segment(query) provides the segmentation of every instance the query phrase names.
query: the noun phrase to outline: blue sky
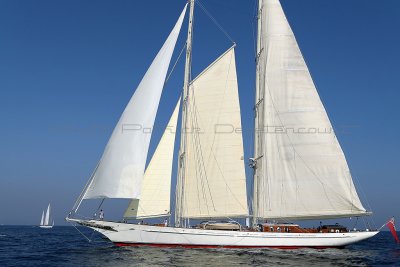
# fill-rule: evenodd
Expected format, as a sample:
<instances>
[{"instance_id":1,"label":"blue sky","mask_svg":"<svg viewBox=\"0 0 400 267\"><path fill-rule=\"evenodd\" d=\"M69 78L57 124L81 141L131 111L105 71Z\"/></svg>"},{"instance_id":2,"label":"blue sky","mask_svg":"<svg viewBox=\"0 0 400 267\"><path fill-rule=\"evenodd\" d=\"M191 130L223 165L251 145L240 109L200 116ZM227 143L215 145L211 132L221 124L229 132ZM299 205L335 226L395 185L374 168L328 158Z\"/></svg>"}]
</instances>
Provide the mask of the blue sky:
<instances>
[{"instance_id":1,"label":"blue sky","mask_svg":"<svg viewBox=\"0 0 400 267\"><path fill-rule=\"evenodd\" d=\"M185 4L185 0L119 1L0 0L0 224L37 224L43 209L51 202L54 208L56 223L61 224L100 157L115 124L141 78L172 28ZM380 226L390 216L400 217L400 160L398 131L400 131L398 102L400 98L399 86L400 56L400 2L396 0L368 1L362 0L282 0L283 6L346 155L350 167L361 195L366 195L371 208L375 212L374 221ZM236 54L245 148L245 158L250 158L252 149L252 108L254 96L254 41L253 36L254 0L201 0L237 43ZM193 74L197 74L232 44L197 7L195 16ZM181 60L163 92L158 116L153 140L158 140L182 88L183 62ZM185 22L175 52L173 61L184 44L186 29ZM120 215L124 203L117 203L121 209L108 207L108 214ZM156 148L153 141L150 152Z\"/></svg>"}]
</instances>

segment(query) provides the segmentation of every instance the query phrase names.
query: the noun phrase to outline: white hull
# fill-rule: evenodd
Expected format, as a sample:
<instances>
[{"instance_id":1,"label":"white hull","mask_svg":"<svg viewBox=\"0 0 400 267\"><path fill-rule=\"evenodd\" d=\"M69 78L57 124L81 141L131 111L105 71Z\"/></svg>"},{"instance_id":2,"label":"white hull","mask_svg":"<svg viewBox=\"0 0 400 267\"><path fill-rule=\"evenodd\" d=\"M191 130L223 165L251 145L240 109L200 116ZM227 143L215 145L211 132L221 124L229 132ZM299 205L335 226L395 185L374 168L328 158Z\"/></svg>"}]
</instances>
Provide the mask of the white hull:
<instances>
[{"instance_id":1,"label":"white hull","mask_svg":"<svg viewBox=\"0 0 400 267\"><path fill-rule=\"evenodd\" d=\"M50 229L54 226L50 225L41 225L38 227L45 229Z\"/></svg>"},{"instance_id":2,"label":"white hull","mask_svg":"<svg viewBox=\"0 0 400 267\"><path fill-rule=\"evenodd\" d=\"M379 231L338 233L278 233L234 231L209 230L153 226L90 220L91 221L87 221L71 219L66 219L72 222L76 222L80 224L91 228L101 233L118 246L164 246L168 247L209 248L217 247L234 248L299 248L304 247L321 248L342 247L373 237Z\"/></svg>"}]
</instances>

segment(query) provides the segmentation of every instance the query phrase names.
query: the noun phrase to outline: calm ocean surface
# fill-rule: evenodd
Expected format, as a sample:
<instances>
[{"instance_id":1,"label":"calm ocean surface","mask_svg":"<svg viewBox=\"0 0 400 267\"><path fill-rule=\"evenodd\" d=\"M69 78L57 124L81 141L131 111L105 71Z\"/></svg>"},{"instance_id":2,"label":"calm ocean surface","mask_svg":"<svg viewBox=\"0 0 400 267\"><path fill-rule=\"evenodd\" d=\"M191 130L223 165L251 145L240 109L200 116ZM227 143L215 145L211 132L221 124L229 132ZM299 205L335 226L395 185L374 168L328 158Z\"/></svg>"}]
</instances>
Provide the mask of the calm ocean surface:
<instances>
[{"instance_id":1,"label":"calm ocean surface","mask_svg":"<svg viewBox=\"0 0 400 267\"><path fill-rule=\"evenodd\" d=\"M257 250L197 249L132 248L115 247L112 243L102 239L99 235L95 235L94 241L89 243L72 227L56 226L52 229L42 229L32 226L0 226L0 266L110 266L114 267L121 266L262 266L284 265L289 266L400 266L400 245L395 244L393 238L389 232L383 232L368 241L359 243L344 249L331 249L319 250L309 249L287 250ZM80 227L86 234L91 235L92 231Z\"/></svg>"}]
</instances>

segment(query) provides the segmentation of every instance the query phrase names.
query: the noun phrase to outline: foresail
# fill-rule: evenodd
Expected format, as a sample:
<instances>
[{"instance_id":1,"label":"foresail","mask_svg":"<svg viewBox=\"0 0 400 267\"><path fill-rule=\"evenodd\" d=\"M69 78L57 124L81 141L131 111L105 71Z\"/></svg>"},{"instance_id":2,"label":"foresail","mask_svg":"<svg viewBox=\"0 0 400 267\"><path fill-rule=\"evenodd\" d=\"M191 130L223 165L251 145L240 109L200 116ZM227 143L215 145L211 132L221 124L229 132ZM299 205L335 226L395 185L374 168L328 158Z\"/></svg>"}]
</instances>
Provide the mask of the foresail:
<instances>
[{"instance_id":1,"label":"foresail","mask_svg":"<svg viewBox=\"0 0 400 267\"><path fill-rule=\"evenodd\" d=\"M132 200L125 212L124 217L127 218L144 218L165 216L170 214L170 204L171 182L173 157L175 140L180 103L180 98L177 104L166 128L147 168L144 175L140 200L136 199Z\"/></svg>"},{"instance_id":2,"label":"foresail","mask_svg":"<svg viewBox=\"0 0 400 267\"><path fill-rule=\"evenodd\" d=\"M44 211L42 211L41 222L40 220L40 225L44 225Z\"/></svg>"},{"instance_id":3,"label":"foresail","mask_svg":"<svg viewBox=\"0 0 400 267\"><path fill-rule=\"evenodd\" d=\"M158 107L161 94L172 55L181 27L186 9L186 5L173 30L153 61L125 109L114 130L105 149L99 164L94 173L91 181L84 195L83 199L104 198L127 198L132 199L140 197L140 192L151 135L148 130L153 128L155 118Z\"/></svg>"},{"instance_id":4,"label":"foresail","mask_svg":"<svg viewBox=\"0 0 400 267\"><path fill-rule=\"evenodd\" d=\"M357 194L345 157L317 91L293 33L278 0L263 0L261 12L262 23L259 32L261 36L261 49L259 63L260 78L259 83L263 107L263 125L258 125L263 134L262 154L259 159L262 176L257 185L255 198L257 198L256 216L262 218L285 219L304 219L352 216L367 213Z\"/></svg>"},{"instance_id":5,"label":"foresail","mask_svg":"<svg viewBox=\"0 0 400 267\"><path fill-rule=\"evenodd\" d=\"M185 160L185 178L183 182L183 194L179 193L183 199L176 201L181 204L180 210L184 218L221 218L246 216L248 212L246 190L246 179L243 158L243 143L241 131L241 121L235 61L234 48L231 48L207 68L191 83L188 104L187 119L189 123L186 135L187 141Z\"/></svg>"}]
</instances>

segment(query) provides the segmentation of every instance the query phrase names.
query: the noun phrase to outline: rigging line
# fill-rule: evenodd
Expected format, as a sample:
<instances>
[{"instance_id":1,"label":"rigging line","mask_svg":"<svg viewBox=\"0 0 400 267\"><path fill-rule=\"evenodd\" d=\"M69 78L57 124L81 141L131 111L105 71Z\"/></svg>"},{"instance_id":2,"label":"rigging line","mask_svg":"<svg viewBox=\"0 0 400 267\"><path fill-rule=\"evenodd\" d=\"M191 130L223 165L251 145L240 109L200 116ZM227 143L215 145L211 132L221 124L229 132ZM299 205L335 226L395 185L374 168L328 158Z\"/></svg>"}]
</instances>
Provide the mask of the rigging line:
<instances>
[{"instance_id":1,"label":"rigging line","mask_svg":"<svg viewBox=\"0 0 400 267\"><path fill-rule=\"evenodd\" d=\"M99 211L105 200L105 198L103 198L98 207L96 211L96 213Z\"/></svg>"},{"instance_id":2,"label":"rigging line","mask_svg":"<svg viewBox=\"0 0 400 267\"><path fill-rule=\"evenodd\" d=\"M259 138L259 148L260 156L265 154L265 158L262 163L262 171L265 173L266 179L262 179L261 183L257 182L258 188L258 192L261 192L260 188L267 188L268 194L263 194L263 202L257 201L258 207L262 207L264 212L267 208L270 212L272 209L271 186L272 181L271 172L269 171L268 160L268 141L266 137L262 132L265 128L266 93L265 92L268 86L266 82L266 71L267 57L269 49L268 44L265 39L260 36L259 39L259 45L256 58L259 75L259 82L261 87L259 95L259 99L262 99L260 116L259 119L261 122L262 127ZM260 35L263 33L266 26L263 22L264 14L264 7L262 3L257 11L257 15L259 19L258 24L260 26L259 33ZM262 60L264 60L266 64L261 64Z\"/></svg>"},{"instance_id":3,"label":"rigging line","mask_svg":"<svg viewBox=\"0 0 400 267\"><path fill-rule=\"evenodd\" d=\"M185 43L179 54L177 59L176 60L167 77L165 80L164 85L165 86L169 80L169 79L173 72L175 68L178 63L180 58L181 58L181 56L187 45L186 41Z\"/></svg>"},{"instance_id":4,"label":"rigging line","mask_svg":"<svg viewBox=\"0 0 400 267\"><path fill-rule=\"evenodd\" d=\"M368 223L364 217L362 217L362 218L364 225L364 226L367 230L369 226L368 227Z\"/></svg>"},{"instance_id":5,"label":"rigging line","mask_svg":"<svg viewBox=\"0 0 400 267\"><path fill-rule=\"evenodd\" d=\"M294 153L298 155L299 158L304 165L318 181L322 186L325 195L328 201L332 207L334 207L327 193L326 188L327 187L331 189L334 192L341 198L345 200L345 198L340 194L336 192L333 188L328 185L330 184L325 184L311 168L307 163L300 153L296 150L292 140L291 139L287 131L285 131L285 135L289 141L291 146L292 146ZM264 77L264 83L266 86L267 91L269 96L270 103L272 104L272 107L275 112L277 118L282 126L284 125L278 109L276 105L270 89L267 84L268 80L267 81L267 77ZM278 141L279 140L275 139L276 144L278 145ZM264 97L265 95L265 90L264 92Z\"/></svg>"},{"instance_id":6,"label":"rigging line","mask_svg":"<svg viewBox=\"0 0 400 267\"><path fill-rule=\"evenodd\" d=\"M199 162L201 163L199 158L198 157L198 146L196 146L196 142L197 140L195 139L196 135L196 130L194 132L193 129L198 129L195 127L194 122L193 108L190 108L189 111L190 124L192 131L191 135L192 137L192 142L190 142L191 148L195 151L194 155L195 159L195 162ZM199 184L199 180L202 181L202 171L201 167L199 168L198 169L196 165L195 169L196 181L195 186L196 184L197 194L197 206L199 211L201 211L200 195ZM206 199L206 195L205 193L204 186L203 184L201 192L203 196L203 199ZM208 208L206 205L207 211L208 213ZM200 179L197 178L200 177Z\"/></svg>"},{"instance_id":7,"label":"rigging line","mask_svg":"<svg viewBox=\"0 0 400 267\"><path fill-rule=\"evenodd\" d=\"M359 217L356 217L356 221L353 226L353 230L354 228L355 230L358 223Z\"/></svg>"},{"instance_id":8,"label":"rigging line","mask_svg":"<svg viewBox=\"0 0 400 267\"><path fill-rule=\"evenodd\" d=\"M222 172L222 170L214 154L212 153L214 159L216 163L216 165L219 171L220 172L223 179L228 189L231 193L233 197L240 206L244 209L245 209L248 207L244 207L235 194L234 194L232 190L226 181L226 179Z\"/></svg>"},{"instance_id":9,"label":"rigging line","mask_svg":"<svg viewBox=\"0 0 400 267\"><path fill-rule=\"evenodd\" d=\"M269 211L271 203L270 198L271 195L269 182L270 180L270 176L268 167L266 163L267 161L262 159L258 159L254 171L256 175L253 179L253 190L256 190L256 194L254 196L256 204L253 208L257 209L257 214L260 214L260 210L266 211L266 206L268 206ZM254 142L257 143L257 148L254 149L254 157L267 157L266 152L267 152L266 148L267 144L266 144L264 136L262 133L264 129L264 111L265 113L264 104L264 100L257 108L257 122L255 121L257 124L255 129ZM261 81L263 80L259 76L259 99L264 99L264 86ZM257 69L260 69L259 65ZM254 183L256 184L254 188ZM263 191L264 188L264 194Z\"/></svg>"},{"instance_id":10,"label":"rigging line","mask_svg":"<svg viewBox=\"0 0 400 267\"><path fill-rule=\"evenodd\" d=\"M210 13L200 1L201 0L198 0L194 2L197 3L204 12L211 20L224 35L233 43L235 43L233 39L231 37L227 32L218 22Z\"/></svg>"},{"instance_id":11,"label":"rigging line","mask_svg":"<svg viewBox=\"0 0 400 267\"><path fill-rule=\"evenodd\" d=\"M74 214L76 217L77 219L78 217L83 219L92 220L93 218L94 217L90 217L80 214L76 213Z\"/></svg>"},{"instance_id":12,"label":"rigging line","mask_svg":"<svg viewBox=\"0 0 400 267\"><path fill-rule=\"evenodd\" d=\"M250 187L252 191L249 191L248 198L248 207L249 211L250 211L250 209L252 214L253 206L252 208L253 204L252 205L253 198L250 196L252 195L254 190L252 189L254 186L254 170L252 170L252 172L250 180ZM254 134L255 136L255 130L256 126L255 119L253 119L252 122L252 128L251 126L252 131L250 135L251 135L250 155L255 155L254 145L255 139ZM254 58L256 58L257 54L257 41L255 29L255 21L253 17L252 24L253 44L254 54ZM257 4L257 0L254 0L254 13L257 14L258 12ZM246 180L248 180L246 173ZM256 114L255 112L254 115Z\"/></svg>"},{"instance_id":13,"label":"rigging line","mask_svg":"<svg viewBox=\"0 0 400 267\"><path fill-rule=\"evenodd\" d=\"M93 238L92 240L94 233L97 231L95 230L94 229L91 235L91 238L90 239L82 232L77 228L75 224L71 223L74 228L89 242L92 243L100 243L103 241L98 242L100 241L93 241Z\"/></svg>"},{"instance_id":14,"label":"rigging line","mask_svg":"<svg viewBox=\"0 0 400 267\"><path fill-rule=\"evenodd\" d=\"M322 186L326 198L332 207L334 207L331 200L328 195L326 188L327 187L333 191L331 192L335 192L337 196L345 200L346 200L344 197L330 186L322 181L318 175L312 169L307 163L300 153L296 150L294 144L289 135L287 131L285 131L285 135L290 144L293 149L295 154L297 154L299 158L304 165L318 181ZM273 98L272 93L269 87L267 86L266 86L269 96L270 103L272 104L272 108L274 109L276 116L282 126L283 128L284 126L283 121L280 115L280 113L277 107ZM275 139L276 144L278 145L278 141L279 140ZM268 83L267 78L265 82L266 83Z\"/></svg>"},{"instance_id":15,"label":"rigging line","mask_svg":"<svg viewBox=\"0 0 400 267\"><path fill-rule=\"evenodd\" d=\"M192 109L191 106L191 101L189 106L188 104L188 113L189 124L191 131L191 136L193 137L194 135L193 128L194 130L193 119ZM198 210L202 210L200 208L201 205L200 204L198 180L197 177L200 175L196 167L195 170L196 184L195 184L197 191L197 206ZM195 146L193 138L192 139L188 139L193 141L187 143L189 143L186 148L190 148L189 147L193 150L195 150L196 147ZM187 204L187 200L183 203ZM197 162L197 160L195 157L195 162ZM189 156L189 153L187 153L188 155ZM195 154L194 154L195 156L197 155ZM188 152L187 150L186 152ZM189 157L187 158L189 159Z\"/></svg>"},{"instance_id":16,"label":"rigging line","mask_svg":"<svg viewBox=\"0 0 400 267\"><path fill-rule=\"evenodd\" d=\"M255 47L256 81L255 79L256 93L256 103L254 112L255 118L254 117L253 147L253 153L254 157L258 157L263 156L266 148L264 134L259 130L264 129L265 91L265 75L262 71L263 69L261 63L265 53L261 53L264 48L263 38L259 38L258 34L263 33L262 12L262 7L259 6L256 0L255 3L255 11L257 19L257 37ZM271 201L270 200L269 172L267 168L266 159L257 162L258 166L253 170L253 177L252 181L253 197L252 207L253 211L253 218L257 218L261 210L265 211L266 209L265 205L268 205L270 210ZM269 193L260 194L261 188L265 189Z\"/></svg>"},{"instance_id":17,"label":"rigging line","mask_svg":"<svg viewBox=\"0 0 400 267\"><path fill-rule=\"evenodd\" d=\"M177 221L179 220L181 213L182 207L182 191L183 191L182 187L183 187L181 179L181 170L182 166L181 149L181 144L179 144L178 154L177 158L178 164L176 171L177 173L176 178L175 193L175 197L173 198L173 202L170 207L175 207L174 211L174 215L175 225L177 225ZM181 106L181 116L183 116L184 108L184 103L182 103ZM184 138L183 133L181 129L180 135L180 139ZM183 99L183 93L182 91L181 96ZM184 99L183 102L185 101Z\"/></svg>"},{"instance_id":18,"label":"rigging line","mask_svg":"<svg viewBox=\"0 0 400 267\"><path fill-rule=\"evenodd\" d=\"M330 200L326 191L326 187L330 188L337 196L345 200L346 200L343 196L334 190L332 190L334 189L328 185L330 184L325 184L311 168L306 162L305 160L299 152L295 149L292 141L287 132L284 133L287 137L294 150L295 154L297 154L301 161L304 165L319 182L322 186L326 197L331 206L333 207L331 200ZM268 94L269 93L272 106L276 113L276 115L282 126L283 126L282 120L279 112L273 100L271 90L270 90L267 85ZM340 145L335 133L335 137L340 147ZM307 65L306 63L306 67L305 71L308 71ZM315 85L315 88L318 94L318 90L316 86ZM329 118L328 116L328 121L330 122ZM326 109L325 112L327 113Z\"/></svg>"},{"instance_id":19,"label":"rigging line","mask_svg":"<svg viewBox=\"0 0 400 267\"><path fill-rule=\"evenodd\" d=\"M96 230L93 229L93 230L90 236L90 239L93 240L93 235L95 234Z\"/></svg>"},{"instance_id":20,"label":"rigging line","mask_svg":"<svg viewBox=\"0 0 400 267\"><path fill-rule=\"evenodd\" d=\"M181 148L179 148L178 155L178 165L177 172L178 172L176 184L175 189L175 196L173 206L174 204L175 210L175 224L177 223L176 221L181 219L180 218L182 213L183 197L183 186L184 186L183 182L179 173L180 172L182 167ZM182 137L183 133L181 130L181 139L185 137Z\"/></svg>"},{"instance_id":21,"label":"rigging line","mask_svg":"<svg viewBox=\"0 0 400 267\"><path fill-rule=\"evenodd\" d=\"M216 133L214 132L212 143L210 149L210 154L208 160L209 162L211 157L213 157L217 167L223 179L225 184L238 204L243 208L246 209L239 200L230 187L223 173L218 161L214 152L214 148L216 137ZM230 59L228 70L225 80L225 86L222 100L220 101L221 105L219 108L217 115L217 125L219 124L221 111L226 95L227 95L229 74L230 74L231 69L232 59L234 59L234 55L232 55Z\"/></svg>"},{"instance_id":22,"label":"rigging line","mask_svg":"<svg viewBox=\"0 0 400 267\"><path fill-rule=\"evenodd\" d=\"M207 192L205 187L205 183L207 184L208 188L208 193L212 201L212 197L209 185L208 186L207 174L205 165L204 160L202 156L201 146L201 142L198 131L197 133L197 130L193 136L194 138L194 144L196 152L195 156L196 160L199 164L198 168L196 168L197 175L201 177L196 181L200 180L203 197L206 203L207 214L211 214L210 213L207 203ZM193 107L194 113L192 111L192 125L194 124L195 125L194 129L198 129L199 128L199 124L197 118L197 110L195 106ZM214 204L212 202L213 206L214 210L215 210ZM194 106L195 104L195 99L193 102ZM196 183L197 185L198 187L198 183ZM194 97L194 92L193 95Z\"/></svg>"},{"instance_id":23,"label":"rigging line","mask_svg":"<svg viewBox=\"0 0 400 267\"><path fill-rule=\"evenodd\" d=\"M358 178L358 176L357 174L353 175L352 176L350 172L350 177L353 177L355 181L356 185L357 183L357 189L358 187L362 196L363 200L365 200L367 207L370 211L372 211L372 207L371 207L362 185L362 184ZM353 184L355 187L354 183ZM357 194L357 191L356 192Z\"/></svg>"},{"instance_id":24,"label":"rigging line","mask_svg":"<svg viewBox=\"0 0 400 267\"><path fill-rule=\"evenodd\" d=\"M199 184L199 180L202 181L202 171L201 166L199 170L199 168L195 168L196 176L196 178L198 178L200 175L200 179L197 179L196 180L197 196L197 198L198 210L201 211L200 196ZM196 146L195 141L196 143L195 137L195 133L192 133L193 135L192 149L196 151L195 156L196 162L200 162L201 164L198 154L198 146ZM190 109L191 123L192 129L198 129L194 126L193 121L194 123L193 112L192 109L191 111ZM206 199L206 195L205 193L204 186L202 183L202 194L204 199ZM208 214L209 213L207 204L206 206Z\"/></svg>"},{"instance_id":25,"label":"rigging line","mask_svg":"<svg viewBox=\"0 0 400 267\"><path fill-rule=\"evenodd\" d=\"M101 159L100 159L97 164L86 184L84 188L77 199L72 209L68 215L68 217L73 213L75 214L79 208L82 202L87 191L91 185L94 179L95 174L101 162Z\"/></svg>"},{"instance_id":26,"label":"rigging line","mask_svg":"<svg viewBox=\"0 0 400 267\"><path fill-rule=\"evenodd\" d=\"M364 189L363 188L362 184L358 178L358 176L357 174L353 176L352 176L350 172L350 177L356 178L355 179L355 181L358 188L359 188L363 199L366 203L368 209L372 212L372 208L369 202L366 194ZM374 216L370 216L370 218L374 227L377 225L373 217ZM355 187L355 185L353 182L353 186ZM357 194L357 191L356 192Z\"/></svg>"},{"instance_id":27,"label":"rigging line","mask_svg":"<svg viewBox=\"0 0 400 267\"><path fill-rule=\"evenodd\" d=\"M203 169L203 171L205 174L204 178L206 182L211 200L214 209L215 211L215 206L214 201L211 194L211 191L208 179L204 161L203 152L201 144L201 140L197 134L197 140L199 153L198 157L200 157L202 163ZM198 120L198 113L196 104L195 91L194 85L192 85L193 89L192 95L193 101L194 118L194 122L197 126L199 125Z\"/></svg>"},{"instance_id":28,"label":"rigging line","mask_svg":"<svg viewBox=\"0 0 400 267\"><path fill-rule=\"evenodd\" d=\"M197 134L197 138L198 152L199 150L198 158L199 156L202 163L202 166L204 175L202 181L202 185L206 184L206 185L208 189L208 193L210 197L212 206L213 206L213 210L216 211L216 210L210 185L208 178L206 166L206 162L204 159L203 153L203 149L201 143L201 139L199 135L199 134ZM195 122L197 126L199 125L198 120L198 119L200 116L196 114L200 114L198 110L197 109L195 97L195 95L193 92L194 99L193 104L194 102L195 120ZM207 193L207 191L204 192Z\"/></svg>"},{"instance_id":29,"label":"rigging line","mask_svg":"<svg viewBox=\"0 0 400 267\"><path fill-rule=\"evenodd\" d=\"M227 73L226 75L224 89L223 96L220 102L220 106L218 110L216 118L217 118L217 124L215 125L219 125L221 111L223 107L223 105L226 95L228 81L231 68L232 60L233 57L234 59L234 54L230 59ZM211 152L213 152L214 144L215 144L216 134L214 130L213 140L212 141L211 148ZM210 154L209 159L211 156ZM240 110L240 105L239 108ZM209 153L212 154L214 153Z\"/></svg>"},{"instance_id":30,"label":"rigging line","mask_svg":"<svg viewBox=\"0 0 400 267\"><path fill-rule=\"evenodd\" d=\"M257 0L254 0L254 13L257 14L253 17L252 22L252 26L253 42L254 56L256 59L257 55L257 42L256 33L255 28L256 30L255 23L255 18L257 18L257 23L258 21L258 16L259 14L257 6Z\"/></svg>"},{"instance_id":31,"label":"rigging line","mask_svg":"<svg viewBox=\"0 0 400 267\"><path fill-rule=\"evenodd\" d=\"M90 239L78 229L74 223L72 223L72 226L85 238L88 242L92 242L92 240Z\"/></svg>"}]
</instances>

